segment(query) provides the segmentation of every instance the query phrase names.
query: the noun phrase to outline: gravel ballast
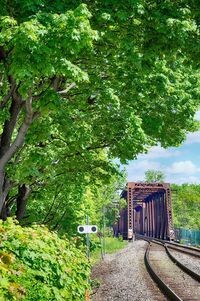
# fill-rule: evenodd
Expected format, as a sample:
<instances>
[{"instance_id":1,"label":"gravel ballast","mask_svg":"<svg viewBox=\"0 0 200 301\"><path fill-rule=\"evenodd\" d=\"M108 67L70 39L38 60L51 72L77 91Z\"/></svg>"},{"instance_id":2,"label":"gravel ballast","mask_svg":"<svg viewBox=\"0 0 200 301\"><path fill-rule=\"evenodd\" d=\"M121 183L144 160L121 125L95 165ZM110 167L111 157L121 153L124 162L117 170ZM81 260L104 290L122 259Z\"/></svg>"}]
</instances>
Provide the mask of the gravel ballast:
<instances>
[{"instance_id":1,"label":"gravel ballast","mask_svg":"<svg viewBox=\"0 0 200 301\"><path fill-rule=\"evenodd\" d=\"M200 275L200 259L196 257L193 257L188 254L186 254L176 251L170 249L170 253L181 263L196 273Z\"/></svg>"},{"instance_id":2,"label":"gravel ballast","mask_svg":"<svg viewBox=\"0 0 200 301\"><path fill-rule=\"evenodd\" d=\"M99 288L96 293L92 297L92 301L162 301L167 300L162 294L147 272L144 262L144 255L147 243L143 241L133 241L124 249L114 254L106 255L105 260L94 266L92 274L92 278L99 280L101 284Z\"/></svg>"}]
</instances>

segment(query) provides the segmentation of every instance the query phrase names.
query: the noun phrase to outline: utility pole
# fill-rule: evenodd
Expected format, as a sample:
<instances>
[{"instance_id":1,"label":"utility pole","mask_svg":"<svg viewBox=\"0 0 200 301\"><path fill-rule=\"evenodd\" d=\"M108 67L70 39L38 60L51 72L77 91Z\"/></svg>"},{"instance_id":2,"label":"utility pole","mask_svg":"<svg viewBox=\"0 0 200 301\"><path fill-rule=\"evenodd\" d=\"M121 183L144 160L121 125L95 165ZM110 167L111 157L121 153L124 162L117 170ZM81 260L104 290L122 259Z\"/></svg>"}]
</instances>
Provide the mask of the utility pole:
<instances>
[{"instance_id":1,"label":"utility pole","mask_svg":"<svg viewBox=\"0 0 200 301\"><path fill-rule=\"evenodd\" d=\"M89 233L86 233L86 238L87 252L87 257L89 261L90 258L90 242ZM89 225L89 218L87 214L86 217L86 225Z\"/></svg>"},{"instance_id":2,"label":"utility pole","mask_svg":"<svg viewBox=\"0 0 200 301\"><path fill-rule=\"evenodd\" d=\"M105 219L105 215L106 209L104 205L103 210L103 255L105 256L106 252L106 248L105 233L106 223Z\"/></svg>"}]
</instances>

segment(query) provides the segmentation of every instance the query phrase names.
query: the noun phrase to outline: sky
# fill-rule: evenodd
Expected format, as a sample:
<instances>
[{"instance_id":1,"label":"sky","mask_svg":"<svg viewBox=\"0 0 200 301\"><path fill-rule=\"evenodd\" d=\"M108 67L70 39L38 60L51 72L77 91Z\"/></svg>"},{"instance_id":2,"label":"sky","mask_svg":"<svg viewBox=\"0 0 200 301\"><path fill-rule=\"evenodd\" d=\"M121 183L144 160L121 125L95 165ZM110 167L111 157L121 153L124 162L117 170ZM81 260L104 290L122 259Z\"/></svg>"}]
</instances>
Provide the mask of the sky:
<instances>
[{"instance_id":1,"label":"sky","mask_svg":"<svg viewBox=\"0 0 200 301\"><path fill-rule=\"evenodd\" d=\"M128 182L143 181L144 179L144 173L149 169L157 170L161 171L166 175L165 182L181 184L186 183L200 184L200 131L198 131L193 133L189 133L185 142L179 147L174 147L166 149L161 148L160 146L152 147L148 153L146 154L139 155L137 160L130 161L128 166L126 166L128 177ZM200 110L196 114L196 119L200 121Z\"/></svg>"}]
</instances>

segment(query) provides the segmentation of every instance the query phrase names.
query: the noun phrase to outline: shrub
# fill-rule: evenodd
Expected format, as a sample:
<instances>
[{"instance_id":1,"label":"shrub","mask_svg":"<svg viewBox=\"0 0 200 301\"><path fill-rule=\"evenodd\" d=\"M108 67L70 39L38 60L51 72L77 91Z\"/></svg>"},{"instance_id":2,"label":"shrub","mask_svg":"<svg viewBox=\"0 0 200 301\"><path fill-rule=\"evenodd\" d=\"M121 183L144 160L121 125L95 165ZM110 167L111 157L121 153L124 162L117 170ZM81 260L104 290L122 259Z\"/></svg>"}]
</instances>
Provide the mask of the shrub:
<instances>
[{"instance_id":1,"label":"shrub","mask_svg":"<svg viewBox=\"0 0 200 301\"><path fill-rule=\"evenodd\" d=\"M73 243L68 240L59 238L56 233L52 233L46 227L35 225L31 227L22 228L18 223L10 218L5 222L0 221L0 301L14 300L33 301L60 301L73 300L77 301L84 300L85 289L88 287L87 279L89 275L90 268L83 252L75 247Z\"/></svg>"},{"instance_id":2,"label":"shrub","mask_svg":"<svg viewBox=\"0 0 200 301\"><path fill-rule=\"evenodd\" d=\"M123 241L123 236L122 235L118 235L118 241L124 242Z\"/></svg>"}]
</instances>

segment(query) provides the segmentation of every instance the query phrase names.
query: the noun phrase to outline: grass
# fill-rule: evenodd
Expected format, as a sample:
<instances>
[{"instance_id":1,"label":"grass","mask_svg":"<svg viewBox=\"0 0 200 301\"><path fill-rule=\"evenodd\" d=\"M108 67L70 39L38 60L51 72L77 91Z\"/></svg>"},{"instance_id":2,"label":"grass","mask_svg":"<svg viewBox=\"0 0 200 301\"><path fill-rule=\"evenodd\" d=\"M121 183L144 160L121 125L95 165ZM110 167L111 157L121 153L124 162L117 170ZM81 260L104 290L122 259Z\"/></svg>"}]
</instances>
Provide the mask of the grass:
<instances>
[{"instance_id":1,"label":"grass","mask_svg":"<svg viewBox=\"0 0 200 301\"><path fill-rule=\"evenodd\" d=\"M128 243L127 241L123 241L117 238L110 237L106 237L105 240L105 244L106 254L109 254L114 253L124 248L128 245ZM99 261L100 261L101 257L101 250L100 246L97 248L92 252L91 253L91 263L93 264Z\"/></svg>"},{"instance_id":2,"label":"grass","mask_svg":"<svg viewBox=\"0 0 200 301\"><path fill-rule=\"evenodd\" d=\"M128 242L126 241L122 241L116 238L111 237L107 237L106 240L106 253L113 253L124 248L128 245Z\"/></svg>"}]
</instances>

